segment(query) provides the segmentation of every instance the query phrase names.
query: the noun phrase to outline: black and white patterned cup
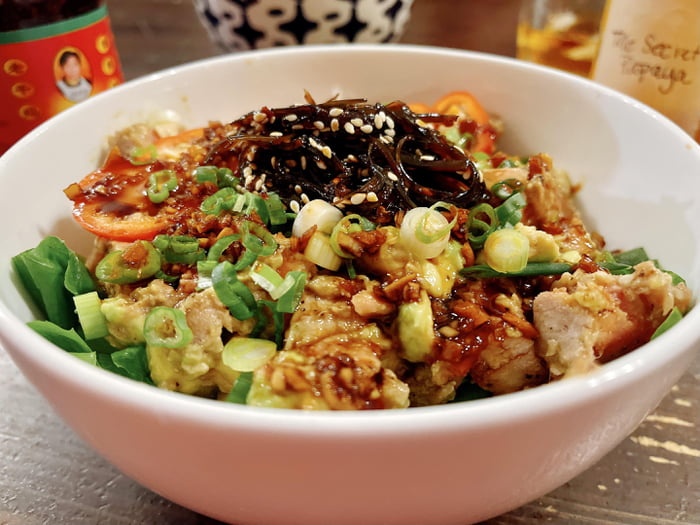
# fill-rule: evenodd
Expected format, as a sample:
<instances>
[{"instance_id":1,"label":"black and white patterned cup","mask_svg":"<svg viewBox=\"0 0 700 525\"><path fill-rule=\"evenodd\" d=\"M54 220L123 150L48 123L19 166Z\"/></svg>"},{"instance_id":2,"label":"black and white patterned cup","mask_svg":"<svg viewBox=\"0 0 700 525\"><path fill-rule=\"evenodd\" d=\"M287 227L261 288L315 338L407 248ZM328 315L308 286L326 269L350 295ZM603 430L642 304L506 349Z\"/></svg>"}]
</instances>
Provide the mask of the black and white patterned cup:
<instances>
[{"instance_id":1,"label":"black and white patterned cup","mask_svg":"<svg viewBox=\"0 0 700 525\"><path fill-rule=\"evenodd\" d=\"M213 40L226 50L235 51L289 45L324 43L342 43L361 42L372 43L393 42L399 39L409 18L413 0L194 0L197 13Z\"/></svg>"}]
</instances>

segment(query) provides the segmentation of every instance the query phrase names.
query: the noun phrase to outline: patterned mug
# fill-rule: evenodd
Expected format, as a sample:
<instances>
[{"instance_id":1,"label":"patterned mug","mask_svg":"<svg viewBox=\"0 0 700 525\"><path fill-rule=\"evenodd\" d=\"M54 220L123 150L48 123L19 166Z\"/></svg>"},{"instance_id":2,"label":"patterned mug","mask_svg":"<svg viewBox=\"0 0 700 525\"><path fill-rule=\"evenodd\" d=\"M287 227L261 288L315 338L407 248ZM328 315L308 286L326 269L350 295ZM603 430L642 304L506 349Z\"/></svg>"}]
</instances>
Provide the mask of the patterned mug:
<instances>
[{"instance_id":1,"label":"patterned mug","mask_svg":"<svg viewBox=\"0 0 700 525\"><path fill-rule=\"evenodd\" d=\"M278 46L321 43L376 42L392 42L398 40L409 18L413 0L194 0L195 7L201 21L214 41L225 50L234 51Z\"/></svg>"}]
</instances>

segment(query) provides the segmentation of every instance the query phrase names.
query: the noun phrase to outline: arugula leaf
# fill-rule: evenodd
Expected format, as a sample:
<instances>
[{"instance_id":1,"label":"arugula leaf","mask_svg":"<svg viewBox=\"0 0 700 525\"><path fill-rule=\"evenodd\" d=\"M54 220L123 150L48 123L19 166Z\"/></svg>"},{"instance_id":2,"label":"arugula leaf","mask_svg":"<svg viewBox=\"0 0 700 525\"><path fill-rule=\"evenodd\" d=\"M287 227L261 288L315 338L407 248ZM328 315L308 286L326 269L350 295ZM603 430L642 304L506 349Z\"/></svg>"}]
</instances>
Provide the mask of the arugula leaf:
<instances>
[{"instance_id":1,"label":"arugula leaf","mask_svg":"<svg viewBox=\"0 0 700 525\"><path fill-rule=\"evenodd\" d=\"M153 385L154 384L151 378L146 349L145 345L135 345L114 352L110 354L111 359L116 368L117 373L126 377Z\"/></svg>"},{"instance_id":2,"label":"arugula leaf","mask_svg":"<svg viewBox=\"0 0 700 525\"><path fill-rule=\"evenodd\" d=\"M65 329L76 326L77 320L71 296L95 290L95 285L87 269L76 253L69 249L62 240L51 235L41 241L36 247L25 251L12 258L13 265L23 285L35 304L42 312L48 320Z\"/></svg>"},{"instance_id":3,"label":"arugula leaf","mask_svg":"<svg viewBox=\"0 0 700 525\"><path fill-rule=\"evenodd\" d=\"M675 285L686 282L683 278L674 272L664 269L657 260L650 259L644 248L641 247L622 252L616 253L605 252L605 260L599 263L600 266L606 269L613 275L622 275L634 273L634 266L646 261L651 261L660 270L670 275L672 279L672 284Z\"/></svg>"},{"instance_id":4,"label":"arugula leaf","mask_svg":"<svg viewBox=\"0 0 700 525\"><path fill-rule=\"evenodd\" d=\"M26 324L36 332L60 348L74 354L83 353L87 354L94 353L93 349L85 342L73 328L65 329L50 321L31 321Z\"/></svg>"}]
</instances>

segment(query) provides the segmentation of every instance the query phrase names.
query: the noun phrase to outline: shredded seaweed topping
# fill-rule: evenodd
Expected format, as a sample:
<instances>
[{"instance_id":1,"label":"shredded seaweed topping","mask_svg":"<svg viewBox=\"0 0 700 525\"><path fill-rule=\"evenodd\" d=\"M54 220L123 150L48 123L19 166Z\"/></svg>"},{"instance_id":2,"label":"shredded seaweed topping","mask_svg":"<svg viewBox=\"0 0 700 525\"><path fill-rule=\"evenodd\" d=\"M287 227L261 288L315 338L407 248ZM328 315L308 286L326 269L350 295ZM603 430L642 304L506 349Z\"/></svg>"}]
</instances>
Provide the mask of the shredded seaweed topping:
<instances>
[{"instance_id":1,"label":"shredded seaweed topping","mask_svg":"<svg viewBox=\"0 0 700 525\"><path fill-rule=\"evenodd\" d=\"M206 164L239 166L243 187L251 190L265 188L278 194L292 210L315 198L322 199L381 224L390 222L396 212L420 206L431 206L440 200L466 209L485 199L488 192L467 153L452 144L428 123L451 125L457 117L434 114L415 114L405 103L371 104L364 99L334 99L318 104L307 94L307 104L274 109L266 107L249 113L229 125L233 132L212 147L205 160Z\"/></svg>"}]
</instances>

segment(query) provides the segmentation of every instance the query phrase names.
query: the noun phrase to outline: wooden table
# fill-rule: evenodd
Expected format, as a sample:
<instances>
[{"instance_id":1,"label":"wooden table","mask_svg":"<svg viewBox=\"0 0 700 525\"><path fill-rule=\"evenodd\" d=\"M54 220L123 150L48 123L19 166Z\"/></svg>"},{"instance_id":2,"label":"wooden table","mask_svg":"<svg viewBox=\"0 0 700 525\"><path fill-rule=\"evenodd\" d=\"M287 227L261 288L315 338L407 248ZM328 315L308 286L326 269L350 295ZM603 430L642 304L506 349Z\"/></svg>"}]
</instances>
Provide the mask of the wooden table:
<instances>
[{"instance_id":1,"label":"wooden table","mask_svg":"<svg viewBox=\"0 0 700 525\"><path fill-rule=\"evenodd\" d=\"M217 522L170 503L125 477L84 445L58 418L20 374L4 351L0 351L0 525L196 525L213 525ZM552 493L482 525L530 524L607 525L619 524L644 525L700 524L700 359L690 369L652 415L633 434L594 467ZM126 77L132 78L160 69L219 53L200 25L188 0L113 0L109 6ZM514 39L518 2L514 0L417 0L403 42L463 48L513 56L515 50Z\"/></svg>"}]
</instances>

